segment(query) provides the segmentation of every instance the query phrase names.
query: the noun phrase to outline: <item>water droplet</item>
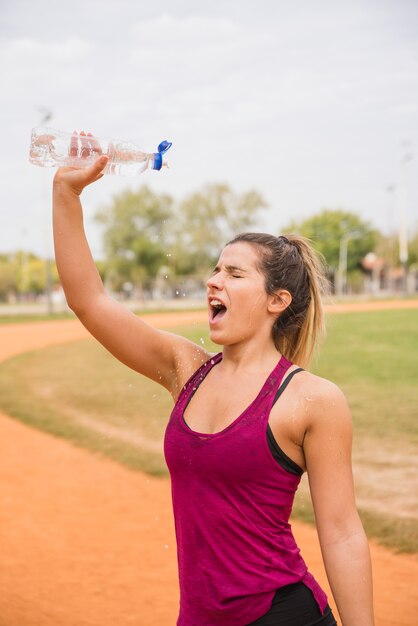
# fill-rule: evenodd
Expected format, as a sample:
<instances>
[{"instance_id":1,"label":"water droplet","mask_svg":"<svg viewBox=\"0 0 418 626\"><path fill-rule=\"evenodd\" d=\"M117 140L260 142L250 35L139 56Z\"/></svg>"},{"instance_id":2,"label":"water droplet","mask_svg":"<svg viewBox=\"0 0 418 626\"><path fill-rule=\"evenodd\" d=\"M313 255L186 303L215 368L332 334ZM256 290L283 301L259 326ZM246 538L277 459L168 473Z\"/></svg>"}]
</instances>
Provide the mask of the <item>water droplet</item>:
<instances>
[{"instance_id":1,"label":"water droplet","mask_svg":"<svg viewBox=\"0 0 418 626\"><path fill-rule=\"evenodd\" d=\"M214 361L212 358L211 361L210 361L212 365L214 365Z\"/></svg>"},{"instance_id":2,"label":"water droplet","mask_svg":"<svg viewBox=\"0 0 418 626\"><path fill-rule=\"evenodd\" d=\"M177 295L179 295L180 293L177 289L175 293Z\"/></svg>"},{"instance_id":3,"label":"water droplet","mask_svg":"<svg viewBox=\"0 0 418 626\"><path fill-rule=\"evenodd\" d=\"M182 293L182 296L185 297L186 297L186 293Z\"/></svg>"},{"instance_id":4,"label":"water droplet","mask_svg":"<svg viewBox=\"0 0 418 626\"><path fill-rule=\"evenodd\" d=\"M200 338L200 342L203 346L205 344L205 340L201 337Z\"/></svg>"},{"instance_id":5,"label":"water droplet","mask_svg":"<svg viewBox=\"0 0 418 626\"><path fill-rule=\"evenodd\" d=\"M171 257L172 256L171 253L167 253L166 255L167 257Z\"/></svg>"},{"instance_id":6,"label":"water droplet","mask_svg":"<svg viewBox=\"0 0 418 626\"><path fill-rule=\"evenodd\" d=\"M164 544L164 548L167 549L169 548L169 545L168 544Z\"/></svg>"}]
</instances>

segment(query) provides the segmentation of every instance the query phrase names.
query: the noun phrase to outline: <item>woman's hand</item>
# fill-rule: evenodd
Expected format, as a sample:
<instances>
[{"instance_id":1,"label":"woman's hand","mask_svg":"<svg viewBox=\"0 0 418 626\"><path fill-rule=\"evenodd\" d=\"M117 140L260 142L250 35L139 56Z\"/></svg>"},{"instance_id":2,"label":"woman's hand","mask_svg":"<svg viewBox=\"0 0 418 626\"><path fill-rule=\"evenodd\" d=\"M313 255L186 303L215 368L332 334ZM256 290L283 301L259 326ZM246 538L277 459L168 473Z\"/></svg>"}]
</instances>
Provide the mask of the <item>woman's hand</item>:
<instances>
[{"instance_id":1,"label":"woman's hand","mask_svg":"<svg viewBox=\"0 0 418 626\"><path fill-rule=\"evenodd\" d=\"M108 156L102 155L100 146L90 133L86 134L82 131L79 136L74 132L70 146L70 156L79 156L82 158L91 158L92 153L99 156L92 165L84 168L72 167L63 167L58 169L54 177L54 189L62 191L63 190L79 196L85 187L103 177L103 172L109 160ZM79 148L79 140L81 140L81 151Z\"/></svg>"}]
</instances>

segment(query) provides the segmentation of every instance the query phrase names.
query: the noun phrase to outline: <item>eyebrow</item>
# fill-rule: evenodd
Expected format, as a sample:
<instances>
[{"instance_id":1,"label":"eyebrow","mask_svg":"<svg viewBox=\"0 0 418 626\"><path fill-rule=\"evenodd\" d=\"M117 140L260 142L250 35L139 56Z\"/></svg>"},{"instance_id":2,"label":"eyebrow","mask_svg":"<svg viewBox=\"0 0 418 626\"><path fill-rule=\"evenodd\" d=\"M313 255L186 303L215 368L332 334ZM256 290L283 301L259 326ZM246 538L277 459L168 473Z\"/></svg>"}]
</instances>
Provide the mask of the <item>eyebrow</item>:
<instances>
[{"instance_id":1,"label":"eyebrow","mask_svg":"<svg viewBox=\"0 0 418 626\"><path fill-rule=\"evenodd\" d=\"M225 265L225 268L227 272L231 273L236 271L244 273L247 273L247 270L244 269L237 266L231 265ZM214 268L213 273L220 271L220 266L218 265Z\"/></svg>"}]
</instances>

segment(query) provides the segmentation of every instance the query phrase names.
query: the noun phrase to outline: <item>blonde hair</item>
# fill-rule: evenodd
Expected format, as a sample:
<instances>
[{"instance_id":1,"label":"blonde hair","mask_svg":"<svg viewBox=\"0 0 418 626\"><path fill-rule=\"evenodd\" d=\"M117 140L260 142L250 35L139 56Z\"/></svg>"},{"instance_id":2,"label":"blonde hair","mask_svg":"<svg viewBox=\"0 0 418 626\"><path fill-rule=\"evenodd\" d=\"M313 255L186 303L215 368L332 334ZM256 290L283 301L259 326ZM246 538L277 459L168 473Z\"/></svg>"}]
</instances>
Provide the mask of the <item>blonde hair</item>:
<instances>
[{"instance_id":1,"label":"blonde hair","mask_svg":"<svg viewBox=\"0 0 418 626\"><path fill-rule=\"evenodd\" d=\"M322 296L329 292L329 284L326 274L326 267L324 259L313 247L309 239L298 235L276 236L262 233L241 233L226 245L241 242L246 242L258 248L260 261L259 268L265 278L265 288L267 293L272 294L281 288L289 291L292 297L292 302L275 321L272 328L272 337L278 351L290 360L303 367L308 367L311 362L314 352L318 350L325 336L325 317Z\"/></svg>"}]
</instances>

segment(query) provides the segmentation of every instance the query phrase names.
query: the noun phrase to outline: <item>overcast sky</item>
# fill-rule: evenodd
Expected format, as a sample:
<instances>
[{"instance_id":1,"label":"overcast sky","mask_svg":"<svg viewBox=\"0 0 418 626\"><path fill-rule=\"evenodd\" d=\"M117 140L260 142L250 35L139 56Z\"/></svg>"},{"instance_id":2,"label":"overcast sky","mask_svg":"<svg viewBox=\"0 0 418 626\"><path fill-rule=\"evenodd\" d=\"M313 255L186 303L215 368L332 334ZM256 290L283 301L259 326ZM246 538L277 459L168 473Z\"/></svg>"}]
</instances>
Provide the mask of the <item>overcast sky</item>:
<instances>
[{"instance_id":1,"label":"overcast sky","mask_svg":"<svg viewBox=\"0 0 418 626\"><path fill-rule=\"evenodd\" d=\"M418 2L414 0L217 0L197 2L192 0L72 0L70 4L49 0L0 0L0 70L2 111L0 165L0 252L24 248L42 254L50 248L48 229L52 172L28 164L29 131L43 118L39 107L46 107L54 114L49 126L69 131L85 129L100 135L132 140L147 151L153 151L162 139L172 140L169 171L147 172L135 179L107 176L84 193L86 219L94 255L101 255L100 233L91 221L95 211L121 189L147 183L157 192L168 192L178 199L209 182L227 181L237 193L255 187L270 204L260 228L276 233L293 218L302 219L326 207L352 210L384 231L397 228L396 208L400 201L397 193L388 192L388 187L399 184L400 161L408 152L415 157L405 165L406 209L410 229L418 226Z\"/></svg>"}]
</instances>

